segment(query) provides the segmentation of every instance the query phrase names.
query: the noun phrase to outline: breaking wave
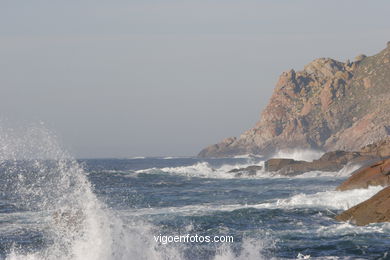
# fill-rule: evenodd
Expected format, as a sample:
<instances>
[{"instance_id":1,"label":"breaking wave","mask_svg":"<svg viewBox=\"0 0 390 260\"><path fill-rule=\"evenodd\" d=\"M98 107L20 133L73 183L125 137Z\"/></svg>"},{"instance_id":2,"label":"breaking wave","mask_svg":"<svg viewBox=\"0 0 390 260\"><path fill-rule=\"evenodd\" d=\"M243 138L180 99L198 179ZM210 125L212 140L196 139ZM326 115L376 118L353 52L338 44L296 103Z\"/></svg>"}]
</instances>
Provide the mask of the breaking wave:
<instances>
[{"instance_id":1,"label":"breaking wave","mask_svg":"<svg viewBox=\"0 0 390 260\"><path fill-rule=\"evenodd\" d=\"M327 177L342 178L349 177L352 173L361 168L361 165L359 164L347 164L340 170L336 172L335 172L313 171L304 173L299 175L295 176L295 178L310 178L323 177Z\"/></svg>"},{"instance_id":2,"label":"breaking wave","mask_svg":"<svg viewBox=\"0 0 390 260\"><path fill-rule=\"evenodd\" d=\"M226 211L231 211L248 208L263 209L285 209L308 208L312 208L334 210L346 210L366 200L374 195L382 189L382 186L372 186L366 189L358 189L343 191L338 191L332 190L319 192L312 194L307 194L301 193L285 199L278 199L271 202L256 204L228 204L224 205L218 204L209 204L189 205L178 207L146 208L133 210L132 212L124 213L125 214L141 216L143 215L174 214L180 213L182 215L200 215L207 214L211 212Z\"/></svg>"},{"instance_id":3,"label":"breaking wave","mask_svg":"<svg viewBox=\"0 0 390 260\"><path fill-rule=\"evenodd\" d=\"M29 224L23 227L41 231L43 235L43 246L39 248L28 248L16 245L8 249L6 260L28 259L33 260L53 259L68 260L94 259L98 260L113 259L187 259L185 246L178 244L165 247L157 246L152 236L161 232L162 227L152 224L144 216L158 214L167 215L172 214L184 216L207 215L214 211L231 211L249 208L262 209L279 209L314 208L322 210L345 210L363 201L377 193L383 187L372 187L347 191L326 190L311 194L303 193L296 194L288 198L268 200L257 204L200 204L172 207L129 209L123 211L111 209L97 197L85 171L69 154L64 151L54 135L40 125L20 130L0 129L0 171L4 180L0 185L0 189L8 194L10 201L14 202L14 207L23 211L8 214L11 225L1 227L1 232L18 232L18 225L12 225L12 217L20 214L29 219ZM274 259L269 250L275 247L276 240L271 235L257 238L244 236L239 250L228 244L222 244L214 248L215 252L210 258L215 259ZM200 162L189 166L157 168L138 171L138 173L164 172L176 175L215 178L233 178L230 170L252 166L252 161L245 164L225 164L216 168L206 162ZM389 225L362 227L357 228L347 223L336 223L330 226L318 227L314 232L326 236L353 232L381 232L390 230ZM305 173L307 178L322 176L335 176L344 177L359 166L347 166L337 173L323 173L317 172ZM259 170L258 178L270 177L268 173ZM299 253L299 258L310 256ZM261 161L257 166L264 166Z\"/></svg>"},{"instance_id":4,"label":"breaking wave","mask_svg":"<svg viewBox=\"0 0 390 260\"><path fill-rule=\"evenodd\" d=\"M136 171L136 173L152 173L152 174L164 172L164 173L188 177L209 178L215 178L228 179L236 177L235 173L229 172L230 171L236 169L244 168L249 166L253 166L253 163L243 164L225 164L218 167L214 167L207 162L198 162L194 164L187 166L172 167L156 168L152 168L140 170ZM253 177L259 177L265 171L258 171L256 176L250 176ZM259 166L264 166L262 161L256 165Z\"/></svg>"},{"instance_id":5,"label":"breaking wave","mask_svg":"<svg viewBox=\"0 0 390 260\"><path fill-rule=\"evenodd\" d=\"M373 186L366 189L356 189L344 191L334 191L336 190L320 192L313 194L298 194L291 197L292 198L278 200L274 203L265 204L270 207L292 208L299 207L310 207L331 209L344 210L348 209L366 200L371 197L378 192L384 188L381 186Z\"/></svg>"},{"instance_id":6,"label":"breaking wave","mask_svg":"<svg viewBox=\"0 0 390 260\"><path fill-rule=\"evenodd\" d=\"M0 161L2 174L7 180L3 189L8 190L14 201L17 201L16 207L24 209L32 214L41 216L41 223L34 228L43 230L46 247L38 252L31 252L25 249L15 247L11 249L7 258L8 260L21 259L126 259L130 257L140 259L162 259L168 252L154 250L153 244L144 242L150 240L147 236L149 227L147 223L126 225L96 197L84 171L74 159L61 149L52 133L41 127L31 127L23 130L7 130L1 129L0 135L1 145L1 156Z\"/></svg>"},{"instance_id":7,"label":"breaking wave","mask_svg":"<svg viewBox=\"0 0 390 260\"><path fill-rule=\"evenodd\" d=\"M223 246L217 250L217 254L215 256L214 260L244 260L248 259L267 260L277 259L269 256L263 250L267 248L271 248L275 247L275 241L270 239L264 239L260 240L256 239L245 239L242 246L243 248L239 255L235 254L231 249L231 248L227 246Z\"/></svg>"},{"instance_id":8,"label":"breaking wave","mask_svg":"<svg viewBox=\"0 0 390 260\"><path fill-rule=\"evenodd\" d=\"M287 149L285 150L281 150L277 152L270 157L275 158L282 158L298 160L307 161L312 161L320 158L324 153L322 151L306 149L307 150L301 149Z\"/></svg>"},{"instance_id":9,"label":"breaking wave","mask_svg":"<svg viewBox=\"0 0 390 260\"><path fill-rule=\"evenodd\" d=\"M35 230L41 230L43 237L43 248L38 249L15 246L9 249L6 259L11 260L28 259L32 260L53 259L67 260L74 259L80 260L91 259L99 260L108 259L185 259L183 248L179 247L157 247L152 235L157 233L159 228L143 220L130 220L125 221L113 210L109 208L97 198L89 181L86 173L74 159L61 148L54 135L42 127L38 126L20 130L6 129L0 129L0 168L3 178L7 180L0 188L10 193L11 201L16 201L14 206L23 210L23 214L31 217ZM244 239L243 247L239 254L233 253L229 247L219 247L216 252L215 259L229 259L238 258L245 259L249 256L257 259L261 258L262 240L252 241ZM11 226L8 232L17 227Z\"/></svg>"},{"instance_id":10,"label":"breaking wave","mask_svg":"<svg viewBox=\"0 0 390 260\"><path fill-rule=\"evenodd\" d=\"M198 162L188 166L153 168L139 170L134 172L138 174L142 173L147 174L155 174L164 173L168 174L188 177L207 178L227 179L236 178L308 178L327 177L344 178L349 176L362 166L358 164L348 164L339 171L335 172L313 171L304 173L296 176L281 175L276 172L266 172L264 169L264 161L260 161L255 164L251 163L238 164L225 164L218 167L214 167L207 162ZM262 170L257 170L255 174L249 174L251 175L243 174L238 176L235 172L231 172L232 170L243 169L250 166L261 166ZM241 171L245 173L245 170Z\"/></svg>"}]
</instances>

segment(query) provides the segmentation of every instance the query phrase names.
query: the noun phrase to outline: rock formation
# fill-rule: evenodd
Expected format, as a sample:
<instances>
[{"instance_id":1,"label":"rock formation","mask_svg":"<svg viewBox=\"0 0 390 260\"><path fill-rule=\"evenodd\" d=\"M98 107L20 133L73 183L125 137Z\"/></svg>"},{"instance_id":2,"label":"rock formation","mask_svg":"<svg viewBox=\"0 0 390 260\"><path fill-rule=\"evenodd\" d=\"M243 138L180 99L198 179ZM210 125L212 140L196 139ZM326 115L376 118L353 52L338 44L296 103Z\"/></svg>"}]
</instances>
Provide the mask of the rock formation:
<instances>
[{"instance_id":1,"label":"rock formation","mask_svg":"<svg viewBox=\"0 0 390 260\"><path fill-rule=\"evenodd\" d=\"M370 223L386 222L390 222L390 187L385 188L375 195L367 200L351 208L336 216L335 219L341 221L350 221L355 224L360 225L366 225ZM390 158L388 158L383 160L377 161L366 167L361 168L339 186L338 185L337 190L346 190L360 188L366 188L370 186L390 186ZM388 140L365 147L361 150L371 153L383 153L389 145L388 145ZM385 156L389 156L386 152Z\"/></svg>"},{"instance_id":2,"label":"rock formation","mask_svg":"<svg viewBox=\"0 0 390 260\"><path fill-rule=\"evenodd\" d=\"M251 129L247 131L237 138L228 138L218 144L205 148L198 155L202 157L217 157L251 153L266 155L281 149L296 148L303 148L320 149L326 151L338 150L355 151L363 146L383 139L390 135L390 114L388 110L390 103L390 45L384 50L373 56L359 55L354 62L341 62L328 58L319 58L308 64L302 71L296 72L292 70L282 73L269 103L263 111L259 122Z\"/></svg>"},{"instance_id":3,"label":"rock formation","mask_svg":"<svg viewBox=\"0 0 390 260\"><path fill-rule=\"evenodd\" d=\"M243 168L239 168L233 169L227 172L230 173L235 173L234 177L250 176L254 176L258 173L257 172L262 170L262 166L252 165L254 166L250 166Z\"/></svg>"},{"instance_id":4,"label":"rock formation","mask_svg":"<svg viewBox=\"0 0 390 260\"><path fill-rule=\"evenodd\" d=\"M347 164L355 164L357 163L363 165L375 162L376 166L383 163L387 163L386 158L390 157L390 138L387 138L378 142L365 146L358 151L333 151L325 153L318 159L311 162L305 161L297 161L292 159L276 158L271 158L265 162L265 171L272 172L276 172L279 174L292 176L311 171L339 171ZM362 172L366 169L371 169L374 165L369 167L364 167L360 170ZM365 184L361 184L360 187L368 187ZM380 170L375 168L375 172L380 172ZM343 190L348 188L339 188ZM346 182L351 183L348 179ZM383 169L387 169L387 165L386 167ZM348 185L344 187L348 187Z\"/></svg>"},{"instance_id":5,"label":"rock formation","mask_svg":"<svg viewBox=\"0 0 390 260\"><path fill-rule=\"evenodd\" d=\"M346 190L360 188L366 188L369 186L375 186L379 185L386 186L390 185L390 159L385 159L387 160L382 160L375 163L367 167L365 167L359 170L350 177L339 186L338 185L337 190Z\"/></svg>"},{"instance_id":6,"label":"rock formation","mask_svg":"<svg viewBox=\"0 0 390 260\"><path fill-rule=\"evenodd\" d=\"M357 225L366 225L371 223L388 222L390 221L390 187L387 187L379 192L375 195L369 199L351 208L336 216L336 220L341 221L350 221Z\"/></svg>"},{"instance_id":7,"label":"rock formation","mask_svg":"<svg viewBox=\"0 0 390 260\"><path fill-rule=\"evenodd\" d=\"M319 159L311 162L303 161L296 161L292 159L280 159L276 158L267 160L265 163L265 170L271 172L277 172L278 174L285 175L293 176L312 171L328 171L333 172L341 170L346 164L351 163L365 163L374 160L378 160L380 157L373 155L357 152L334 151L326 153Z\"/></svg>"},{"instance_id":8,"label":"rock formation","mask_svg":"<svg viewBox=\"0 0 390 260\"><path fill-rule=\"evenodd\" d=\"M386 138L378 142L370 144L364 147L359 151L367 155L375 155L381 157L390 157L390 138Z\"/></svg>"}]
</instances>

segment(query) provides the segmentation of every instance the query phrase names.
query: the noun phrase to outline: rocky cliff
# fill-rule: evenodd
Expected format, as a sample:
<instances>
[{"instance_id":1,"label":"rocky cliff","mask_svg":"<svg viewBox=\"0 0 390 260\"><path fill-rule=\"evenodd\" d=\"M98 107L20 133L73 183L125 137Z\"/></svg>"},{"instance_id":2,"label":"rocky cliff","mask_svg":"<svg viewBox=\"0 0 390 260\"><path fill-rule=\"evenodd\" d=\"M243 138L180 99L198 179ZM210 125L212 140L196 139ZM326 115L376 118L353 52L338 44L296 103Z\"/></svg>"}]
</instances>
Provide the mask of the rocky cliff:
<instances>
[{"instance_id":1,"label":"rocky cliff","mask_svg":"<svg viewBox=\"0 0 390 260\"><path fill-rule=\"evenodd\" d=\"M227 138L220 143L207 147L198 154L202 157L217 157L251 153L264 155L272 153L279 149L296 148L303 148L320 149L325 151L336 150L357 150L363 146L383 139L390 135L390 41L386 49L373 56L367 57L363 55L357 56L353 62L342 62L327 58L319 58L306 65L302 71L291 70L283 73L280 77L269 103L264 110L258 123L251 129L245 132L238 138Z\"/></svg>"}]
</instances>

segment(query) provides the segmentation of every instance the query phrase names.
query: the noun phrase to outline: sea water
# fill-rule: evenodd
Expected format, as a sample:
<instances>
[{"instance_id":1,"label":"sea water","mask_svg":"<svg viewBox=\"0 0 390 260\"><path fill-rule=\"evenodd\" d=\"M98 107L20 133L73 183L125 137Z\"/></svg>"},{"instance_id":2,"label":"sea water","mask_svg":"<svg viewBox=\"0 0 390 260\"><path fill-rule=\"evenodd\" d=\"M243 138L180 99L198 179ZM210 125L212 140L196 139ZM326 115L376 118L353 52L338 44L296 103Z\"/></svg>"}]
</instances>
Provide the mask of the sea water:
<instances>
[{"instance_id":1,"label":"sea water","mask_svg":"<svg viewBox=\"0 0 390 260\"><path fill-rule=\"evenodd\" d=\"M350 165L338 172L310 172L291 178L261 171L255 176L236 177L230 170L251 165L264 165L263 158L252 156L242 156L234 158L202 159L191 157L170 157L152 158L142 157L122 159L75 159L65 152L52 133L41 127L32 127L21 130L0 129L0 259L201 259L388 259L390 250L390 225L386 223L358 227L348 223L341 223L334 220L335 215L365 200L379 191L380 187L347 191L334 191L336 187L360 166ZM163 243L156 241L156 237L180 235L217 236L227 236L235 238L232 243ZM292 151L283 153L284 157L314 159L320 155L315 152Z\"/></svg>"}]
</instances>

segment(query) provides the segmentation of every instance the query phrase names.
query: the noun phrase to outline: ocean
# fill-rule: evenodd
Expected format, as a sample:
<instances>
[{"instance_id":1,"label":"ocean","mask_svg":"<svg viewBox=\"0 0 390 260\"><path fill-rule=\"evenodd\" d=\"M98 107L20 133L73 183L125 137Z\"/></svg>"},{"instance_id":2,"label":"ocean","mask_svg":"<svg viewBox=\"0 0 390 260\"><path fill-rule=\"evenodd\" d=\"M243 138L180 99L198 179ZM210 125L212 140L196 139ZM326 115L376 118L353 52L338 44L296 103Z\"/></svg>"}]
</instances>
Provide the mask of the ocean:
<instances>
[{"instance_id":1,"label":"ocean","mask_svg":"<svg viewBox=\"0 0 390 260\"><path fill-rule=\"evenodd\" d=\"M50 133L40 130L32 130L21 135L9 133L1 138L0 177L0 259L224 259L390 259L390 223L374 224L362 227L333 220L335 215L365 200L379 191L380 187L347 191L335 191L335 187L348 177L358 166L349 165L339 172L309 172L297 177L273 176L263 171L254 176L235 176L230 170L251 165L263 165L264 158L252 156L214 159L201 159L194 157L174 157L110 159L73 159L58 143ZM301 152L297 151L283 157L314 159L319 155L312 151ZM225 242L215 241L217 237ZM186 236L193 241L185 241Z\"/></svg>"}]
</instances>

